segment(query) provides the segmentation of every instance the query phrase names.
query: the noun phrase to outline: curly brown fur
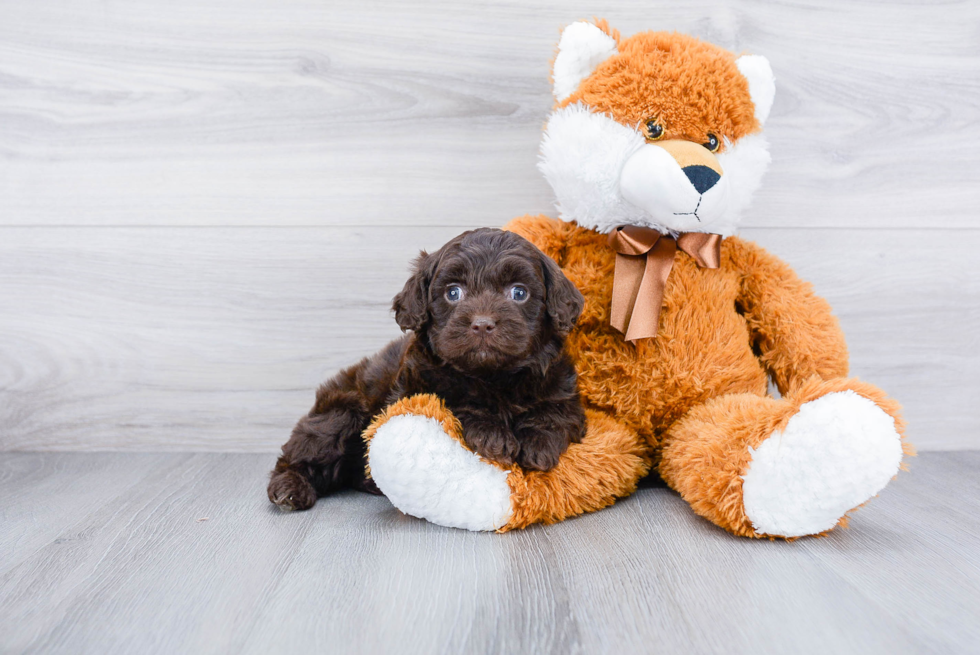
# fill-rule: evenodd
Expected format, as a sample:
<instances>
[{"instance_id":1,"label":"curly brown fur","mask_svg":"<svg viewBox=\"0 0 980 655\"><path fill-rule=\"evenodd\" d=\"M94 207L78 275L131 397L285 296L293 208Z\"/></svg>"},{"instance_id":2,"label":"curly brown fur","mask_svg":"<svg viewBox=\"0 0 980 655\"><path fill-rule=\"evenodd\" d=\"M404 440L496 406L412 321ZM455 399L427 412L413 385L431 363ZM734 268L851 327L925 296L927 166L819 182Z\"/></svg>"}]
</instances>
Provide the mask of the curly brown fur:
<instances>
[{"instance_id":1,"label":"curly brown fur","mask_svg":"<svg viewBox=\"0 0 980 655\"><path fill-rule=\"evenodd\" d=\"M309 509L318 498L344 487L351 487L374 493L380 493L371 480L364 476L365 455L361 433L373 416L390 403L390 396L406 345L406 338L389 344L379 352L344 370L318 388L314 408L297 423L274 468L268 488L269 500L284 509Z\"/></svg>"},{"instance_id":2,"label":"curly brown fur","mask_svg":"<svg viewBox=\"0 0 980 655\"><path fill-rule=\"evenodd\" d=\"M392 303L399 326L412 332L320 386L312 412L299 421L272 474L268 492L270 501L286 509L307 509L319 497L345 486L380 493L364 472L366 454L361 434L375 414L396 400L420 393L436 394L462 423L465 442L477 453L506 465L516 463L527 469L544 471L553 468L570 443L582 441L586 423L578 394L575 370L562 345L582 310L583 297L552 260L519 235L494 229L479 229L462 234L431 255L423 252L415 263L414 273Z\"/></svg>"}]
</instances>

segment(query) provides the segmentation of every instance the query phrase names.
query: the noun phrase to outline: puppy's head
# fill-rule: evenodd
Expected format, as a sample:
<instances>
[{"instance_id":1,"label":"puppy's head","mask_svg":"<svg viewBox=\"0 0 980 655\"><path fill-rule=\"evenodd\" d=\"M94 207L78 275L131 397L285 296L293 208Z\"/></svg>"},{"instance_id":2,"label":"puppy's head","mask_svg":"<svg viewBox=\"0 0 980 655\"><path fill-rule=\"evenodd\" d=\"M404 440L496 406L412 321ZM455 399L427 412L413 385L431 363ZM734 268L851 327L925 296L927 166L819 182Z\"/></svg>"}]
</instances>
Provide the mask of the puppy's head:
<instances>
[{"instance_id":1,"label":"puppy's head","mask_svg":"<svg viewBox=\"0 0 980 655\"><path fill-rule=\"evenodd\" d=\"M411 330L439 357L462 371L504 370L532 365L556 339L562 339L573 326L582 310L583 297L555 263L532 244L518 235L495 229L479 229L461 234L433 254L422 253L415 262L413 275L393 301L397 324L404 330Z\"/></svg>"}]
</instances>

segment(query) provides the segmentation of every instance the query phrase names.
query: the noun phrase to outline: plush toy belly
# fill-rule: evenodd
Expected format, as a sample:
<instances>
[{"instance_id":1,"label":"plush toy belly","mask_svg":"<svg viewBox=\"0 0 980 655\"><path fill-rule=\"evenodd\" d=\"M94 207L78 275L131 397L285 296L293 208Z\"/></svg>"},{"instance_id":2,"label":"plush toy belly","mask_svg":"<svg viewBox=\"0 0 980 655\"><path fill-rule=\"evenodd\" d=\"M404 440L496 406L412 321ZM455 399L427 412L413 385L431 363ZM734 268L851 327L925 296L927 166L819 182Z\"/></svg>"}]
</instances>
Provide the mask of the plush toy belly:
<instances>
[{"instance_id":1,"label":"plush toy belly","mask_svg":"<svg viewBox=\"0 0 980 655\"><path fill-rule=\"evenodd\" d=\"M717 269L700 268L686 253L678 252L665 286L658 337L628 342L609 322L615 252L608 247L606 235L576 227L569 228L575 248L567 250L562 269L583 293L586 301L582 316L566 342L566 349L576 363L580 393L588 405L606 410L640 434L653 448L659 447L659 436L696 405L709 398L732 393L767 394L768 376L755 352L746 319L736 311L740 275L732 266L727 243L723 245L721 266Z\"/></svg>"}]
</instances>

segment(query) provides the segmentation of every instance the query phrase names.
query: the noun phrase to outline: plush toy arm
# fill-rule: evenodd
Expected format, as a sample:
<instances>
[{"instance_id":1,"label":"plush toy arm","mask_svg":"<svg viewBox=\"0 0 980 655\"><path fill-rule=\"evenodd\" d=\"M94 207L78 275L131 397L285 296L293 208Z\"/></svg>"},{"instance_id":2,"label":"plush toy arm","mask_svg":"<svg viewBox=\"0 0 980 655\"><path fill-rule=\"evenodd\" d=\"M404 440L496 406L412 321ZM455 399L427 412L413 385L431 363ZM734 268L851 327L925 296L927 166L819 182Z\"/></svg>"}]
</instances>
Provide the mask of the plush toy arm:
<instances>
[{"instance_id":1,"label":"plush toy arm","mask_svg":"<svg viewBox=\"0 0 980 655\"><path fill-rule=\"evenodd\" d=\"M781 394L786 395L808 379L817 376L825 380L848 376L848 354L844 336L829 304L814 293L811 285L801 280L788 265L755 244L733 237L725 240L722 254L728 256L736 270L741 271L741 286L737 302L738 308L747 322L754 345L761 354L759 359L773 379Z\"/></svg>"},{"instance_id":2,"label":"plush toy arm","mask_svg":"<svg viewBox=\"0 0 980 655\"><path fill-rule=\"evenodd\" d=\"M525 215L525 216L513 219L502 228L525 238L554 260L559 266L563 265L564 253L567 242L567 237L570 232L569 223L542 215Z\"/></svg>"},{"instance_id":3,"label":"plush toy arm","mask_svg":"<svg viewBox=\"0 0 980 655\"><path fill-rule=\"evenodd\" d=\"M478 456L465 445L460 424L439 398L428 393L401 399L378 416L363 434L368 446L368 472L382 491L400 511L440 525L475 530L496 530L502 532L538 523L552 523L583 513L598 510L633 492L639 479L649 471L650 462L645 445L636 433L601 413L586 410L587 432L581 443L572 444L550 471L524 471L517 465L503 466Z\"/></svg>"},{"instance_id":4,"label":"plush toy arm","mask_svg":"<svg viewBox=\"0 0 980 655\"><path fill-rule=\"evenodd\" d=\"M397 401L375 418L363 434L367 448L367 474L396 507L404 513L441 525L477 531L500 529L507 525L513 514L512 490L508 483L509 469L483 459L469 449L463 440L461 423L445 406L441 399L431 394L420 394Z\"/></svg>"}]
</instances>

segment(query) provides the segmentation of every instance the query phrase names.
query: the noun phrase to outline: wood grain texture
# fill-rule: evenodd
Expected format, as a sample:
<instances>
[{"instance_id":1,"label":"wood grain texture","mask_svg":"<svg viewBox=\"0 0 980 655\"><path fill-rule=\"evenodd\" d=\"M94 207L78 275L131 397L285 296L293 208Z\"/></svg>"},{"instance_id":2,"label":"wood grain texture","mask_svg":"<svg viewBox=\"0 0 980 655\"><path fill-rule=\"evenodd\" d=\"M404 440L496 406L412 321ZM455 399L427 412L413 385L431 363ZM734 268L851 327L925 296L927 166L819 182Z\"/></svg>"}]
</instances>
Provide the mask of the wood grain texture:
<instances>
[{"instance_id":1,"label":"wood grain texture","mask_svg":"<svg viewBox=\"0 0 980 655\"><path fill-rule=\"evenodd\" d=\"M0 651L14 653L330 652L563 653L633 652L684 653L970 653L980 637L975 611L980 601L978 554L980 489L974 476L980 453L927 453L852 519L851 527L824 538L772 543L734 538L693 515L673 491L647 487L609 509L555 525L497 535L446 529L399 514L385 499L351 492L324 499L309 513L283 514L269 506L262 489L271 456L239 454L0 454L0 548L6 555L0 575ZM98 486L81 505L70 491Z\"/></svg>"},{"instance_id":2,"label":"wood grain texture","mask_svg":"<svg viewBox=\"0 0 980 655\"><path fill-rule=\"evenodd\" d=\"M551 192L534 168L540 130L550 106L548 63L561 26L599 11L593 4L515 2L480 4L281 0L135 0L125 3L0 1L0 450L273 450L308 406L317 382L397 336L387 308L416 249L436 247L465 227L502 224L518 214L551 211ZM692 33L734 50L766 54L777 76L777 97L767 129L775 162L746 218L744 234L783 256L831 300L848 333L854 373L883 387L905 404L913 440L924 449L980 448L977 323L980 318L980 190L975 142L980 138L980 5L962 0L942 4L749 1L706 0L695 3L616 1L599 8L624 34L655 28Z\"/></svg>"},{"instance_id":3,"label":"wood grain texture","mask_svg":"<svg viewBox=\"0 0 980 655\"><path fill-rule=\"evenodd\" d=\"M0 450L171 450L272 451L283 443L296 419L310 408L315 387L338 369L372 353L400 333L389 311L391 299L405 281L410 260L422 248L435 248L454 234L457 228L338 228L248 229L137 228L7 229L0 255ZM756 230L744 234L784 257L832 303L849 337L853 374L876 383L905 404L911 439L924 450L980 447L980 413L972 400L980 384L980 345L975 327L980 321L980 268L969 271L950 285L951 262L968 262L980 248L980 232L964 231L952 242L945 233L912 230L856 231L845 241L833 230Z\"/></svg>"},{"instance_id":4,"label":"wood grain texture","mask_svg":"<svg viewBox=\"0 0 980 655\"><path fill-rule=\"evenodd\" d=\"M0 36L0 225L469 225L551 210L551 193L534 168L540 129L551 104L547 70L560 27L598 11L594 2L465 4L445 2L266 0L139 0L124 2L4 2ZM967 0L931 4L751 1L651 2L604 2L601 12L626 35L654 28L692 33L734 50L765 54L774 65L778 94L768 126L775 163L745 223L749 226L977 227L978 167L974 144L980 137L980 6Z\"/></svg>"}]
</instances>

